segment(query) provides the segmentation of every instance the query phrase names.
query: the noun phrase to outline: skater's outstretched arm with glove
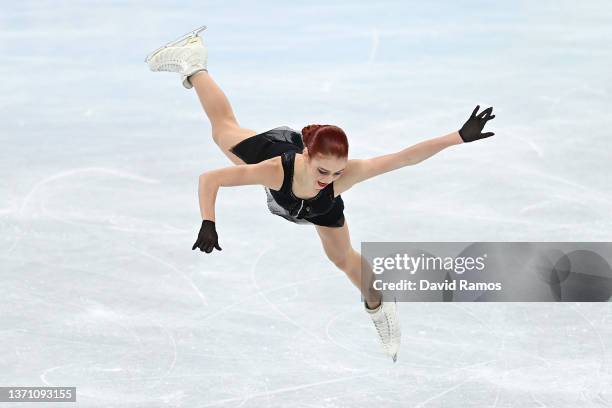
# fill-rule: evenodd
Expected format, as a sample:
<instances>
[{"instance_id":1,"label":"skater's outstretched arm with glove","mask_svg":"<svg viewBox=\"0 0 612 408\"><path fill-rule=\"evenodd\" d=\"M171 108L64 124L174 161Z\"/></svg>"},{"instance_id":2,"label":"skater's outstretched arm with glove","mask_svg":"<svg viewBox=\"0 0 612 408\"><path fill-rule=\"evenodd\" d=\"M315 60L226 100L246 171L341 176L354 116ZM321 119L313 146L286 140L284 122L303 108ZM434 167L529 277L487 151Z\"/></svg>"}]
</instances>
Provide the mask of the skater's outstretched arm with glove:
<instances>
[{"instance_id":1,"label":"skater's outstretched arm with glove","mask_svg":"<svg viewBox=\"0 0 612 408\"><path fill-rule=\"evenodd\" d=\"M273 189L278 189L283 180L282 166L279 158L275 157L256 164L237 165L206 172L200 175L198 191L200 211L202 222L198 237L191 250L198 248L203 252L210 253L213 249L222 250L218 242L218 237L215 226L215 203L218 190L222 186L234 186L260 184Z\"/></svg>"},{"instance_id":2,"label":"skater's outstretched arm with glove","mask_svg":"<svg viewBox=\"0 0 612 408\"><path fill-rule=\"evenodd\" d=\"M477 115L479 105L478 105L460 130L416 144L400 151L386 155L365 159L349 160L343 176L336 181L334 187L335 192L339 194L351 188L353 185L381 174L407 166L417 164L450 146L470 142L489 137L495 134L491 132L481 133L487 121L495 117L492 113L492 106Z\"/></svg>"}]
</instances>

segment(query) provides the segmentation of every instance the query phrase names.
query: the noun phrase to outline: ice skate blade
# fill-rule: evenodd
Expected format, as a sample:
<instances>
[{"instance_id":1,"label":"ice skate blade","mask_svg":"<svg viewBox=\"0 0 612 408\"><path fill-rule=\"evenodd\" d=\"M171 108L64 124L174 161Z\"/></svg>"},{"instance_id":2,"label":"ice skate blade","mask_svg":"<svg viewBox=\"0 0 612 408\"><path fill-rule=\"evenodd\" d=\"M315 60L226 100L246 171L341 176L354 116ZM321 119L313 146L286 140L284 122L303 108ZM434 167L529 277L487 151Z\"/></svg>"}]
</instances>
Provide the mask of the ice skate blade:
<instances>
[{"instance_id":1,"label":"ice skate blade","mask_svg":"<svg viewBox=\"0 0 612 408\"><path fill-rule=\"evenodd\" d=\"M169 42L162 46L156 49L152 52L147 55L144 62L148 63L153 56L160 51L166 48L170 47L175 46L191 38L199 35L199 33L207 29L205 25L189 32L174 40Z\"/></svg>"}]
</instances>

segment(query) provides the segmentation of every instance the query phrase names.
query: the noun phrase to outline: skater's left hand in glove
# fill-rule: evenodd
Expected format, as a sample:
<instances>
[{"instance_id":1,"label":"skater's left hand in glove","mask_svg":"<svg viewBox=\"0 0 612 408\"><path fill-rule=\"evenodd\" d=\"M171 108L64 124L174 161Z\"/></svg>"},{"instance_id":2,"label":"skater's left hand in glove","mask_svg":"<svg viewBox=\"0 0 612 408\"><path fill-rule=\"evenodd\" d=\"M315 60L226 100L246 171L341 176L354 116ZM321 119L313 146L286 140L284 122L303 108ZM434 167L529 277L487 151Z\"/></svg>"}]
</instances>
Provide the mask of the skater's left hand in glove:
<instances>
[{"instance_id":1,"label":"skater's left hand in glove","mask_svg":"<svg viewBox=\"0 0 612 408\"><path fill-rule=\"evenodd\" d=\"M476 115L480 106L477 105L470 117L465 123L459 131L459 134L462 140L466 143L490 137L494 135L494 132L481 133L486 123L496 116L491 114L493 107L490 107L481 112L480 114Z\"/></svg>"},{"instance_id":2,"label":"skater's left hand in glove","mask_svg":"<svg viewBox=\"0 0 612 408\"><path fill-rule=\"evenodd\" d=\"M218 237L215 226L215 222L210 220L203 220L201 226L197 239L192 248L192 251L199 247L202 252L211 253L215 247L219 251L223 249L219 246Z\"/></svg>"}]
</instances>

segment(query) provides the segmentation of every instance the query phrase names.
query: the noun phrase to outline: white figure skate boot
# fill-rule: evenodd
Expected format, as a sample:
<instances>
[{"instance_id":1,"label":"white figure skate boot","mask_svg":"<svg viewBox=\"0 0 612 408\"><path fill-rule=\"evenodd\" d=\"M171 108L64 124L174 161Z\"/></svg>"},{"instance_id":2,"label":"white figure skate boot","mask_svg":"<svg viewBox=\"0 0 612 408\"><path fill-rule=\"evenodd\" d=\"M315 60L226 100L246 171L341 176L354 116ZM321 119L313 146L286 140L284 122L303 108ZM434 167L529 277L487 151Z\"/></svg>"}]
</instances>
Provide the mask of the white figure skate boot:
<instances>
[{"instance_id":1,"label":"white figure skate boot","mask_svg":"<svg viewBox=\"0 0 612 408\"><path fill-rule=\"evenodd\" d=\"M364 300L364 305L366 310L370 315L377 331L385 353L392 357L393 361L397 362L397 357L401 342L401 331L399 319L395 302L383 302L375 309L369 309Z\"/></svg>"},{"instance_id":2,"label":"white figure skate boot","mask_svg":"<svg viewBox=\"0 0 612 408\"><path fill-rule=\"evenodd\" d=\"M207 71L207 48L199 34L202 31L206 29L205 25L175 40L168 43L154 51L146 57L145 62L147 62L151 71L158 71L175 72L181 74L183 86L189 90L192 86L189 77L200 71Z\"/></svg>"}]
</instances>

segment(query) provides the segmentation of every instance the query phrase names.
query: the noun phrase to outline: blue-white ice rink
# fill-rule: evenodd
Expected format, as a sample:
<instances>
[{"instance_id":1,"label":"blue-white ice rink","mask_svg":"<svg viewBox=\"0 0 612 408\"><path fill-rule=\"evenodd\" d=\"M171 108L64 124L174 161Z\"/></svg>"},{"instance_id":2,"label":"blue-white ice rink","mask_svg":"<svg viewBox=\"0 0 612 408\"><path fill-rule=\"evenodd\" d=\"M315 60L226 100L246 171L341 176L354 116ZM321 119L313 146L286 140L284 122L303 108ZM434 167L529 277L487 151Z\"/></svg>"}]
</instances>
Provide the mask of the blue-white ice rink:
<instances>
[{"instance_id":1,"label":"blue-white ice rink","mask_svg":"<svg viewBox=\"0 0 612 408\"><path fill-rule=\"evenodd\" d=\"M355 287L326 259L314 228L292 224L267 212L263 187L253 186L221 189L215 211L222 250L208 255L190 250L200 226L196 178L204 171L232 164L212 141L210 127L193 91L183 89L176 75L150 73L142 58L154 48L198 25L208 24L209 71L230 98L240 124L261 132L284 124L299 130L308 123L331 123L343 127L349 136L352 159L389 153L460 128L476 104L495 107L496 118L485 127L497 135L481 142L449 148L425 162L368 181L343 194L354 248L362 241L612 241L612 108L612 6L606 0L529 2L443 1L182 2L33 1L4 2L0 16L0 261L0 386L77 386L78 407L612 407L612 309L609 303L399 304L404 342L396 365L383 354Z\"/></svg>"}]
</instances>

